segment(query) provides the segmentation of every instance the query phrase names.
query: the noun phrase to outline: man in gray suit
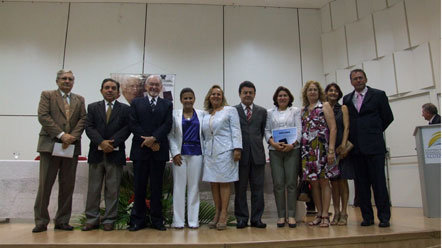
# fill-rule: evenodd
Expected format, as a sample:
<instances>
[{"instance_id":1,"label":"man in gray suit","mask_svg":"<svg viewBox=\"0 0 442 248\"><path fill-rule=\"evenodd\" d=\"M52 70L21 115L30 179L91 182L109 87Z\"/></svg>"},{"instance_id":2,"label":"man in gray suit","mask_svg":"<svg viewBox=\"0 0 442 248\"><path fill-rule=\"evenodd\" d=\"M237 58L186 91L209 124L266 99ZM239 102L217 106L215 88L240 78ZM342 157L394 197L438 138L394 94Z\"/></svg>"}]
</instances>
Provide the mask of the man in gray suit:
<instances>
[{"instance_id":1,"label":"man in gray suit","mask_svg":"<svg viewBox=\"0 0 442 248\"><path fill-rule=\"evenodd\" d=\"M250 181L251 197L251 212L250 221L252 227L265 228L266 224L260 221L264 210L264 177L266 158L263 143L264 131L266 124L267 110L253 103L256 91L255 85L249 81L243 81L239 87L239 96L242 102L235 106L239 115L242 134L242 141L243 147L241 157L239 164L239 181L235 182L235 214L237 221L237 228L244 228L248 226L249 214L247 202L247 188Z\"/></svg>"},{"instance_id":2,"label":"man in gray suit","mask_svg":"<svg viewBox=\"0 0 442 248\"><path fill-rule=\"evenodd\" d=\"M55 224L55 229L70 231L74 229L69 224L72 207L72 197L74 189L77 163L79 155L81 151L81 136L83 132L86 118L86 114L84 98L78 94L71 93L74 83L75 78L71 70L59 70L57 73L56 82L58 86L58 90L44 91L41 93L41 97L38 108L38 120L42 126L39 136L37 152L40 152L40 161L39 184L37 195L34 207L35 227L32 231L33 233L47 231L47 226L50 220L48 208L52 187L58 174L59 187L58 204L58 209L54 220ZM65 149L71 145L75 145L73 157L62 157L52 155L55 143L61 143L62 148Z\"/></svg>"},{"instance_id":3,"label":"man in gray suit","mask_svg":"<svg viewBox=\"0 0 442 248\"><path fill-rule=\"evenodd\" d=\"M89 166L88 190L85 214L87 219L81 231L87 231L99 228L100 218L100 200L103 182L105 180L105 187L104 196L106 209L103 217L101 221L104 231L110 231L114 229L114 223L117 217L119 191L123 168L126 163L125 146L125 140L129 137L130 133L128 123L130 110L129 106L116 100L120 95L120 84L116 81L110 78L105 78L102 83L100 92L103 96L104 100L92 103L88 105L88 109L86 127L86 134L91 140L88 158Z\"/></svg>"}]
</instances>

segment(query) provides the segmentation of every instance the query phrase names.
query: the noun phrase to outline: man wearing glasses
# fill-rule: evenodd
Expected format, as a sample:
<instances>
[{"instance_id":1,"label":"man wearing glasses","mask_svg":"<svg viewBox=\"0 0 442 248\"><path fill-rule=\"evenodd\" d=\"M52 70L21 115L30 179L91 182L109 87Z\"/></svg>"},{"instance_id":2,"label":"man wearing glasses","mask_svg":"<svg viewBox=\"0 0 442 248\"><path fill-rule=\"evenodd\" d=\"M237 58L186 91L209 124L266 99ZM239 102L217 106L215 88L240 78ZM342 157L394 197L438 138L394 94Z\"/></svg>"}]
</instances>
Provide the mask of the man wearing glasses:
<instances>
[{"instance_id":1,"label":"man wearing glasses","mask_svg":"<svg viewBox=\"0 0 442 248\"><path fill-rule=\"evenodd\" d=\"M69 225L72 207L72 197L74 189L77 163L79 155L81 151L81 136L84 129L86 117L85 102L83 97L77 94L71 93L75 78L71 70L59 70L57 73L56 82L58 86L58 90L46 91L42 91L38 109L38 119L42 127L40 132L37 150L40 154L40 161L39 184L37 195L34 207L35 226L32 232L41 232L46 231L50 220L48 209L49 201L52 187L58 173L59 188L58 203L58 207L56 215L54 219L54 229L69 231L73 230L73 227ZM70 149L74 151L69 153Z\"/></svg>"}]
</instances>

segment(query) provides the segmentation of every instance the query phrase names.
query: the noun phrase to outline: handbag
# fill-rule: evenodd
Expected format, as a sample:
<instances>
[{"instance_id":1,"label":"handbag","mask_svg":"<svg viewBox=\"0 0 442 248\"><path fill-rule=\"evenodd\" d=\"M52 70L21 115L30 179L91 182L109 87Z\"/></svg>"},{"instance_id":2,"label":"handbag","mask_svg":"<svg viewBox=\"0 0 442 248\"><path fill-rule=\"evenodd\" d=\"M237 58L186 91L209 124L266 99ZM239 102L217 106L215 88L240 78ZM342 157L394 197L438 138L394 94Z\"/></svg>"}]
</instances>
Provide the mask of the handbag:
<instances>
[{"instance_id":1,"label":"handbag","mask_svg":"<svg viewBox=\"0 0 442 248\"><path fill-rule=\"evenodd\" d=\"M347 141L346 145L343 151L344 154L346 154L345 156L339 155L339 159L341 159L345 158L352 149L353 149L354 145L349 141Z\"/></svg>"},{"instance_id":2,"label":"handbag","mask_svg":"<svg viewBox=\"0 0 442 248\"><path fill-rule=\"evenodd\" d=\"M298 197L297 199L298 201L302 201L306 202L310 201L309 193L310 189L309 190L309 185L308 181L301 181L298 185L297 189L297 193Z\"/></svg>"}]
</instances>

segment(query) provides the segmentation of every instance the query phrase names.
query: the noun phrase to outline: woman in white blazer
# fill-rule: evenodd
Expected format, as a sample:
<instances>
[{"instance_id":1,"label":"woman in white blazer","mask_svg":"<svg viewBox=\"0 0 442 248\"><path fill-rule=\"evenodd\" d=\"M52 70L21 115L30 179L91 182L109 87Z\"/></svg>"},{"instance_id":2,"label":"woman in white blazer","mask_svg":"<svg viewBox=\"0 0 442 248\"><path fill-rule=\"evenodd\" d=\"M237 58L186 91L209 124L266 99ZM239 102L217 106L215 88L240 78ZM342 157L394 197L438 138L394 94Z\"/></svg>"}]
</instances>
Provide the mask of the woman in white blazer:
<instances>
[{"instance_id":1,"label":"woman in white blazer","mask_svg":"<svg viewBox=\"0 0 442 248\"><path fill-rule=\"evenodd\" d=\"M178 229L182 229L185 224L185 194L187 185L187 205L188 227L195 229L199 227L199 206L200 202L199 191L199 184L201 177L203 161L202 127L202 123L204 112L193 108L195 97L193 90L189 88L184 88L180 93L180 100L183 105L183 109L177 109L173 111L173 126L168 136L170 149L173 159L173 177L174 181L173 192L173 221L172 226Z\"/></svg>"},{"instance_id":2,"label":"woman in white blazer","mask_svg":"<svg viewBox=\"0 0 442 248\"><path fill-rule=\"evenodd\" d=\"M286 222L286 217L288 217L288 225L292 228L296 227L296 221L295 217L296 211L297 191L297 182L300 160L300 156L301 120L300 109L292 106L294 98L289 89L279 86L273 96L275 108L268 110L265 132L265 137L269 145L269 151L270 163L272 174L274 193L278 215L277 227L284 227ZM274 140L272 132L279 129L293 128L294 127L298 128L296 129L297 139L288 145L286 141ZM287 188L287 196L285 193Z\"/></svg>"}]
</instances>

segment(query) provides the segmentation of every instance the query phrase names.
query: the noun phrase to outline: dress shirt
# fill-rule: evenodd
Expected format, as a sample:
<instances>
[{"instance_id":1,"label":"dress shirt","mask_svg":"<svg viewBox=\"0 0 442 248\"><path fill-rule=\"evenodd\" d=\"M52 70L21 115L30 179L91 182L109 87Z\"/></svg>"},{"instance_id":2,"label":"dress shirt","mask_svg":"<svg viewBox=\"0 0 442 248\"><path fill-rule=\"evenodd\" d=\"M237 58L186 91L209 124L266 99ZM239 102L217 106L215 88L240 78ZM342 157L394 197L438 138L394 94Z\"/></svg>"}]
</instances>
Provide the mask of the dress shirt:
<instances>
[{"instance_id":1,"label":"dress shirt","mask_svg":"<svg viewBox=\"0 0 442 248\"><path fill-rule=\"evenodd\" d=\"M241 102L241 105L245 114L246 117L247 115L247 106ZM253 115L253 105L252 103L249 107L251 112L252 112Z\"/></svg>"},{"instance_id":2,"label":"dress shirt","mask_svg":"<svg viewBox=\"0 0 442 248\"><path fill-rule=\"evenodd\" d=\"M362 96L362 102L368 90L368 89L366 86L361 92L357 92L355 91L353 96L352 101L356 109L358 109L357 102L358 93L359 94L363 95ZM362 103L361 106L362 108Z\"/></svg>"}]
</instances>

